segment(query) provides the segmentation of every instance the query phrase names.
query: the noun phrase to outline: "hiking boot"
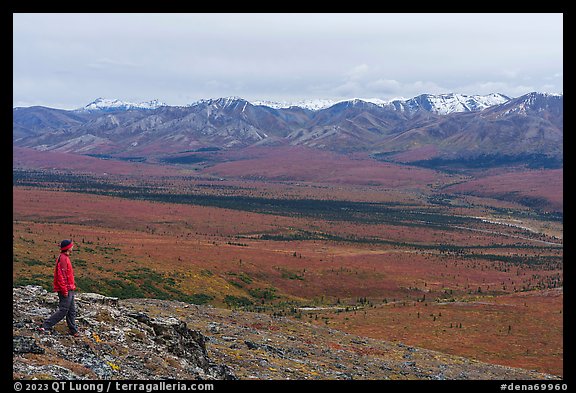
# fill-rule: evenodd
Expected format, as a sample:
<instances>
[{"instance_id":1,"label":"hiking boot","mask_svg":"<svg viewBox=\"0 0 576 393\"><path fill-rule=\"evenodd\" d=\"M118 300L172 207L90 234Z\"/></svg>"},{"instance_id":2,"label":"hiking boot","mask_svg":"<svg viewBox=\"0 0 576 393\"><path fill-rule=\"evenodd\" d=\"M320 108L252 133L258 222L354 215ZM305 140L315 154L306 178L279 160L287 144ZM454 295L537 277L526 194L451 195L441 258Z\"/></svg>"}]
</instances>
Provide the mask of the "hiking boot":
<instances>
[{"instance_id":1,"label":"hiking boot","mask_svg":"<svg viewBox=\"0 0 576 393\"><path fill-rule=\"evenodd\" d=\"M53 333L52 332L50 329L47 329L45 328L41 326L37 328L37 331L43 334L49 335Z\"/></svg>"}]
</instances>

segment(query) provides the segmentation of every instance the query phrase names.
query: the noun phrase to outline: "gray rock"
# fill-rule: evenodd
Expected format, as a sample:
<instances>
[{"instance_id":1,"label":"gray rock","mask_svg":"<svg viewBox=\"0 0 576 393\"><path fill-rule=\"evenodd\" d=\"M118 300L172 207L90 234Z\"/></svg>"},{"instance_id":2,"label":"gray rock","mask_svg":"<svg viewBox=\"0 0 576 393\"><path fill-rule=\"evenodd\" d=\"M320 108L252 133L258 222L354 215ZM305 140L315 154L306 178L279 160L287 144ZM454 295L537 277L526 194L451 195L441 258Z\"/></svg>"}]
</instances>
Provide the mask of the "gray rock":
<instances>
[{"instance_id":1,"label":"gray rock","mask_svg":"<svg viewBox=\"0 0 576 393\"><path fill-rule=\"evenodd\" d=\"M46 351L37 344L35 339L33 337L13 336L13 353L31 353L42 354Z\"/></svg>"},{"instance_id":2,"label":"gray rock","mask_svg":"<svg viewBox=\"0 0 576 393\"><path fill-rule=\"evenodd\" d=\"M244 341L244 342L248 348L248 349L252 350L257 349L260 347L259 345L251 341L247 340Z\"/></svg>"},{"instance_id":3,"label":"gray rock","mask_svg":"<svg viewBox=\"0 0 576 393\"><path fill-rule=\"evenodd\" d=\"M272 318L265 314L216 309L202 306L188 306L180 302L155 299L133 299L119 300L96 294L79 294L77 322L81 333L80 337L69 337L65 322L56 325L56 335L43 335L33 329L57 308L57 296L37 286L13 288L13 379L54 379L58 380L85 379L155 380L164 379L180 380L251 379L452 379L560 379L554 376L489 364L449 355L440 356L435 352L400 344L358 337L331 329L285 318Z\"/></svg>"},{"instance_id":4,"label":"gray rock","mask_svg":"<svg viewBox=\"0 0 576 393\"><path fill-rule=\"evenodd\" d=\"M80 293L77 298L78 317L77 322L81 333L80 338L57 332L67 330L63 321L55 327L56 335L43 335L30 327L38 324L57 308L57 297L38 286L13 287L13 374L27 378L82 379L86 378L111 379L156 379L160 378L177 379L236 379L230 366L218 364L209 358L206 347L207 338L198 331L188 328L186 323L174 317L152 317L144 313L125 308L117 298L90 293ZM53 363L51 367L39 368L20 354L33 353L47 357L44 361ZM156 302L155 306L171 309L169 303Z\"/></svg>"},{"instance_id":5,"label":"gray rock","mask_svg":"<svg viewBox=\"0 0 576 393\"><path fill-rule=\"evenodd\" d=\"M100 294L92 293L79 293L76 298L77 302L81 303L96 304L97 303L114 307L118 307L118 298L114 297L108 297Z\"/></svg>"}]
</instances>

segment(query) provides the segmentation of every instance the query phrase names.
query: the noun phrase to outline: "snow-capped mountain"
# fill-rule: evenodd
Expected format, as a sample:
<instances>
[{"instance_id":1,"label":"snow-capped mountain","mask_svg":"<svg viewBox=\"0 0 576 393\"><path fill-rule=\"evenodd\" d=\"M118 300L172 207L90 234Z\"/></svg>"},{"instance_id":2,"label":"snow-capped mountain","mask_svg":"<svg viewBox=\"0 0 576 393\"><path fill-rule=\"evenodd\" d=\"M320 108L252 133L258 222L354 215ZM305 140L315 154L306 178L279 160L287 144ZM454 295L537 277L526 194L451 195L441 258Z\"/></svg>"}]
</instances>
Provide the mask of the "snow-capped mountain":
<instances>
[{"instance_id":1,"label":"snow-capped mountain","mask_svg":"<svg viewBox=\"0 0 576 393\"><path fill-rule=\"evenodd\" d=\"M303 100L292 102L284 101L280 102L275 101L257 100L249 103L254 106L262 106L275 109L286 109L295 107L313 111L320 111L331 107L337 104L348 103L354 104L364 102L406 113L411 114L421 110L441 115L445 115L453 113L480 111L495 105L499 105L508 102L511 98L499 93L495 93L487 95L468 95L452 93L438 95L424 94L408 99L385 100L377 98L355 98L342 100L324 99ZM80 112L109 111L140 109L152 110L168 105L158 100L136 103L107 98L99 98L85 106L76 110ZM228 106L239 101L249 102L239 97L232 96L222 98L202 99L185 106L190 107L202 105Z\"/></svg>"},{"instance_id":2,"label":"snow-capped mountain","mask_svg":"<svg viewBox=\"0 0 576 393\"><path fill-rule=\"evenodd\" d=\"M352 102L359 101L371 103L381 106L386 105L389 101L376 98L372 98L368 99L364 98L354 98L350 99L341 100L325 99L304 100L292 102L285 101L279 102L262 100L264 101L253 101L252 104L256 106L264 106L276 109L285 109L295 107L316 111L322 110L344 102Z\"/></svg>"},{"instance_id":3,"label":"snow-capped mountain","mask_svg":"<svg viewBox=\"0 0 576 393\"><path fill-rule=\"evenodd\" d=\"M500 94L480 95L447 94L439 95L425 94L406 100L353 99L335 102L326 100L284 106L261 102L251 103L239 97L200 100L188 106L162 106L158 101L136 104L113 100L98 99L80 111L69 111L40 107L21 108L13 111L13 142L15 146L89 154L125 155L148 157L202 149L238 149L251 146L274 145L297 145L342 152L366 152L389 158L411 150L410 162L421 160L423 156L447 159L485 155L547 156L557 163L562 161L563 131L563 96L538 93L530 93L513 99ZM401 160L409 160L406 152ZM137 108L150 110L123 110Z\"/></svg>"},{"instance_id":4,"label":"snow-capped mountain","mask_svg":"<svg viewBox=\"0 0 576 393\"><path fill-rule=\"evenodd\" d=\"M216 98L206 99L202 99L185 106L186 107L190 108L202 106L204 107L221 108L227 108L231 106L244 105L249 102L240 97L234 96L230 96L228 97Z\"/></svg>"},{"instance_id":5,"label":"snow-capped mountain","mask_svg":"<svg viewBox=\"0 0 576 393\"><path fill-rule=\"evenodd\" d=\"M441 115L445 115L453 113L466 112L471 112L480 111L495 105L499 105L508 102L511 98L502 94L496 93L485 95L468 95L451 93L437 95L423 94L405 101L397 100L392 101L386 104L393 107L397 110L405 112L415 112L419 110L423 110Z\"/></svg>"},{"instance_id":6,"label":"snow-capped mountain","mask_svg":"<svg viewBox=\"0 0 576 393\"><path fill-rule=\"evenodd\" d=\"M102 98L97 98L97 99L83 107L76 110L77 111L89 112L98 111L108 111L125 110L138 109L151 110L156 109L163 106L168 106L164 103L157 100L157 99L145 102L137 103L127 102L116 99Z\"/></svg>"},{"instance_id":7,"label":"snow-capped mountain","mask_svg":"<svg viewBox=\"0 0 576 393\"><path fill-rule=\"evenodd\" d=\"M293 107L297 107L314 111L325 109L339 102L338 100L326 99L315 99L311 100L304 100L293 102L281 101L283 102L267 101L256 101L252 102L253 105L258 106L264 106L276 109L285 109Z\"/></svg>"},{"instance_id":8,"label":"snow-capped mountain","mask_svg":"<svg viewBox=\"0 0 576 393\"><path fill-rule=\"evenodd\" d=\"M559 94L541 93L533 92L509 102L510 109L505 110L503 114L515 113L526 114L529 112L540 112L546 110L554 110L558 113L558 107L563 101L563 95Z\"/></svg>"},{"instance_id":9,"label":"snow-capped mountain","mask_svg":"<svg viewBox=\"0 0 576 393\"><path fill-rule=\"evenodd\" d=\"M385 100L377 98L357 98L342 100L321 99L292 102L256 101L252 102L253 105L267 106L276 109L280 109L294 107L298 107L315 111L326 109L337 104L349 102L353 103L358 101L371 103L372 104L397 110L402 112L413 113L420 110L442 115L453 113L463 112L480 111L492 106L502 104L509 101L510 97L497 93L486 95L468 95L451 93L437 95L425 94L409 99L401 99Z\"/></svg>"}]
</instances>

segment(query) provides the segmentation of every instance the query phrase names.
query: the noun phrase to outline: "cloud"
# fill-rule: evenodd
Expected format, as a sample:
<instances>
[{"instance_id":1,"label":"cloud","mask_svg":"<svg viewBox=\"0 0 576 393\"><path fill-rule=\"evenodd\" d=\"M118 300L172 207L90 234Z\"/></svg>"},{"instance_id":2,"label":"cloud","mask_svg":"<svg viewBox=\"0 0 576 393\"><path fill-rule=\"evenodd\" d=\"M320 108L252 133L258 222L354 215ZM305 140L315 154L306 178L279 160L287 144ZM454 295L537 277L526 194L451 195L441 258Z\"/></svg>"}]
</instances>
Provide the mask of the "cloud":
<instances>
[{"instance_id":1,"label":"cloud","mask_svg":"<svg viewBox=\"0 0 576 393\"><path fill-rule=\"evenodd\" d=\"M386 94L391 93L399 93L402 88L402 84L396 80L390 79L378 79L370 84L371 87Z\"/></svg>"},{"instance_id":2,"label":"cloud","mask_svg":"<svg viewBox=\"0 0 576 393\"><path fill-rule=\"evenodd\" d=\"M86 66L90 68L100 69L123 68L129 68L142 67L142 64L138 64L134 62L130 61L114 59L104 57L97 59L94 61L87 64Z\"/></svg>"},{"instance_id":3,"label":"cloud","mask_svg":"<svg viewBox=\"0 0 576 393\"><path fill-rule=\"evenodd\" d=\"M351 80L359 80L363 78L369 73L370 69L370 67L366 64L361 64L352 68L348 73L348 78Z\"/></svg>"},{"instance_id":4,"label":"cloud","mask_svg":"<svg viewBox=\"0 0 576 393\"><path fill-rule=\"evenodd\" d=\"M519 71L517 70L504 70L500 73L505 77L511 79L517 78L519 74Z\"/></svg>"},{"instance_id":5,"label":"cloud","mask_svg":"<svg viewBox=\"0 0 576 393\"><path fill-rule=\"evenodd\" d=\"M171 105L183 105L200 98L236 95L247 98L289 101L318 98L371 98L408 97L426 93L457 92L469 94L484 94L497 91L511 96L528 88L549 88L557 92L562 91L562 14L249 14L13 14L13 102L69 102L68 107L77 108L100 95L139 102L157 98Z\"/></svg>"},{"instance_id":6,"label":"cloud","mask_svg":"<svg viewBox=\"0 0 576 393\"><path fill-rule=\"evenodd\" d=\"M535 91L539 91L539 88L533 85L518 84L507 81L480 81L478 82L459 87L458 89L460 93L473 95L474 94L484 95L492 93L500 93L512 97L517 97Z\"/></svg>"},{"instance_id":7,"label":"cloud","mask_svg":"<svg viewBox=\"0 0 576 393\"><path fill-rule=\"evenodd\" d=\"M353 97L360 98L377 98L386 100L396 98L399 96L410 97L425 93L436 94L453 92L449 89L441 86L434 82L430 81L415 80L401 81L394 79L389 79L380 77L376 74L368 71L369 67L363 67L358 69L362 72L349 73L347 80L331 89L326 89L327 96L336 96L340 98L349 98Z\"/></svg>"}]
</instances>

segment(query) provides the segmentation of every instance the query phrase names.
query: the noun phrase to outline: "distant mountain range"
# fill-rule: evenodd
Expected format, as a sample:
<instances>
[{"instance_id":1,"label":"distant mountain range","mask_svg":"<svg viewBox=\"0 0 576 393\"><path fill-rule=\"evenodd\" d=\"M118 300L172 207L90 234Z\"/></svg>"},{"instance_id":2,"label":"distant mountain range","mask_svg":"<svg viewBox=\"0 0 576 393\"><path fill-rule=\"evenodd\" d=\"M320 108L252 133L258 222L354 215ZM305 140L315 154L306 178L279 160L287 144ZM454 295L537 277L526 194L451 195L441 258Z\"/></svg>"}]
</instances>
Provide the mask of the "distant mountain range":
<instances>
[{"instance_id":1,"label":"distant mountain range","mask_svg":"<svg viewBox=\"0 0 576 393\"><path fill-rule=\"evenodd\" d=\"M293 102L255 101L250 103L255 106L264 106L276 109L284 109L296 107L315 111L325 109L342 102L354 102L359 101L371 103L379 106L402 111L413 112L421 109L438 114L448 114L456 112L464 112L481 110L491 106L500 104L510 101L510 97L497 93L487 95L475 95L471 96L460 94L447 94L435 95L425 94L406 100L395 99L388 101L377 99L361 99L357 98L349 100L333 100L327 99L305 100ZM158 100L136 103L126 102L115 99L99 98L76 111L83 112L104 111L109 112L119 110L142 109L156 109L168 105ZM212 100L203 99L186 106L192 107ZM229 97L224 100L232 101L243 100L239 97Z\"/></svg>"},{"instance_id":2,"label":"distant mountain range","mask_svg":"<svg viewBox=\"0 0 576 393\"><path fill-rule=\"evenodd\" d=\"M389 101L356 99L341 101L318 100L296 103L249 102L238 97L201 100L186 106L168 106L156 100L143 103L132 103L100 98L78 110L64 110L37 106L13 109L13 145L43 150L112 157L139 157L143 160L198 151L235 149L256 146L298 145L344 153L366 152L376 159L432 166L526 163L537 166L558 167L563 164L563 95L533 92L517 98L511 98L501 94L479 95L446 94L438 95L423 94L410 99Z\"/></svg>"}]
</instances>

